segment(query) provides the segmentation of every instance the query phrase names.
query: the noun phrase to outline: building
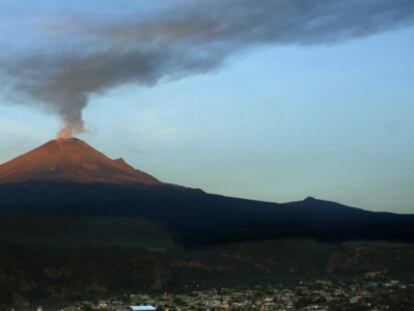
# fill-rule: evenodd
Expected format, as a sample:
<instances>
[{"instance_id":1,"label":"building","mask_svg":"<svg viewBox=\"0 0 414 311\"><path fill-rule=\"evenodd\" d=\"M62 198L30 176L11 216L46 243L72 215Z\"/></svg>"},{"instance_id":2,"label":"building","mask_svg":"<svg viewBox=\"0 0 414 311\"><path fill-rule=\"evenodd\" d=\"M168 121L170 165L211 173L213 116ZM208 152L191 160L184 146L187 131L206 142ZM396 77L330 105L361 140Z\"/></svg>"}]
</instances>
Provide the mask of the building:
<instances>
[{"instance_id":1,"label":"building","mask_svg":"<svg viewBox=\"0 0 414 311\"><path fill-rule=\"evenodd\" d=\"M129 309L135 311L152 311L156 310L156 307L155 307L151 305L138 305L136 306L130 306Z\"/></svg>"}]
</instances>

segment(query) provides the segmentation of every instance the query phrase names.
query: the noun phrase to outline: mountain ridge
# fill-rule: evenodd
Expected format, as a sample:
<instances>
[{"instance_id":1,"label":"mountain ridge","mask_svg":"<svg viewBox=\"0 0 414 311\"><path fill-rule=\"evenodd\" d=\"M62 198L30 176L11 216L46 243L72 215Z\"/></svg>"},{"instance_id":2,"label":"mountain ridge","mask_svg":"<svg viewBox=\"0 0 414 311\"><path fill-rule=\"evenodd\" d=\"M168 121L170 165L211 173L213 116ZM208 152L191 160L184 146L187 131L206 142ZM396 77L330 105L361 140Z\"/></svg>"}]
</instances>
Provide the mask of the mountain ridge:
<instances>
[{"instance_id":1,"label":"mountain ridge","mask_svg":"<svg viewBox=\"0 0 414 311\"><path fill-rule=\"evenodd\" d=\"M199 189L193 189L164 183L148 174L134 169L121 159L112 160L80 140L73 139L51 141L28 153L14 159L0 166L0 214L39 215L43 217L55 216L82 217L107 217L114 219L121 217L146 219L161 224L180 243L187 246L196 246L259 239L305 238L332 241L363 240L385 240L414 242L414 215L403 215L381 212L374 212L309 197L301 201L286 203L276 203L230 197L207 193ZM37 229L33 227L33 232L26 232L29 238Z\"/></svg>"}]
</instances>

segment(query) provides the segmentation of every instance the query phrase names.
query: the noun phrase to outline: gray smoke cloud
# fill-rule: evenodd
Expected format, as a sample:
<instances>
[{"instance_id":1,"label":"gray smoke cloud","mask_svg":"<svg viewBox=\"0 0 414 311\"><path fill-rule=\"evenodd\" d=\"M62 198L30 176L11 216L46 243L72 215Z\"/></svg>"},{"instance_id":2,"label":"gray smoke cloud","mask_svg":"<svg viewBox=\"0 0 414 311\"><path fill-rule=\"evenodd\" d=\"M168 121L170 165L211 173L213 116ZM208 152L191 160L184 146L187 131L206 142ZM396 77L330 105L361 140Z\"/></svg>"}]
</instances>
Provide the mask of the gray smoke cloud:
<instances>
[{"instance_id":1,"label":"gray smoke cloud","mask_svg":"<svg viewBox=\"0 0 414 311\"><path fill-rule=\"evenodd\" d=\"M62 135L67 136L84 131L82 113L90 96L126 83L133 83L144 86L154 86L161 80L174 80L194 74L204 73L221 66L228 57L245 49L260 45L299 45L330 44L411 25L414 20L414 0L224 0L192 1L181 1L153 13L146 17L129 15L124 18L102 19L97 16L93 19L69 17L57 27L53 23L45 24L44 35L50 35L50 40L66 40L64 49L45 50L22 56L16 55L2 63L3 71L12 78L14 90L30 96L34 101L47 107L52 111L60 115L66 126Z\"/></svg>"}]
</instances>

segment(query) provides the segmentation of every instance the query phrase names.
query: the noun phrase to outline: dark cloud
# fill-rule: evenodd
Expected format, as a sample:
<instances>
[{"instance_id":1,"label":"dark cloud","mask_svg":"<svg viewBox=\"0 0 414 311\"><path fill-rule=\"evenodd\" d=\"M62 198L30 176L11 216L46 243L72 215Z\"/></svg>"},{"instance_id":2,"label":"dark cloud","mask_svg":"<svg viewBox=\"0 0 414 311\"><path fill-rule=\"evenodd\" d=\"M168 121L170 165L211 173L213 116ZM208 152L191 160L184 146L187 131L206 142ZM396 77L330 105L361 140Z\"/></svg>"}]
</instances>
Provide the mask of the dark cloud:
<instances>
[{"instance_id":1,"label":"dark cloud","mask_svg":"<svg viewBox=\"0 0 414 311\"><path fill-rule=\"evenodd\" d=\"M288 45L330 44L410 25L414 22L414 1L410 0L248 0L225 0L192 1L178 1L175 5L144 17L127 15L124 19L106 20L95 17L89 20L71 17L61 23L57 29L49 24L50 40L66 40L65 49L39 52L24 57L15 56L1 65L13 79L15 90L29 95L37 102L41 103L60 115L69 129L79 133L83 130L82 111L87 104L89 96L126 83L135 83L139 85L153 86L162 79L176 79L193 74L207 72L222 65L226 58L241 50L258 45Z\"/></svg>"}]
</instances>

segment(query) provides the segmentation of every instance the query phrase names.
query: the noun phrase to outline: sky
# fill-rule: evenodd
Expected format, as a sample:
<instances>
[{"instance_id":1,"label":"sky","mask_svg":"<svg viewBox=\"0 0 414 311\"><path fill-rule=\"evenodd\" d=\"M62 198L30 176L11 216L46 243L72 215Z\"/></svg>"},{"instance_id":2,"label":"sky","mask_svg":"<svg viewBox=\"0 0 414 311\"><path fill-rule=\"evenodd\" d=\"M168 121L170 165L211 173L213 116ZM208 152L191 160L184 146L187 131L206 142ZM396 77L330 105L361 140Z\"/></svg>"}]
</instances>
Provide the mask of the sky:
<instances>
[{"instance_id":1,"label":"sky","mask_svg":"<svg viewBox=\"0 0 414 311\"><path fill-rule=\"evenodd\" d=\"M414 48L413 5L408 1L348 1L344 8L335 1L302 2L310 5L301 7L300 1L262 1L229 0L223 9L221 2L212 0L204 9L198 1L50 1L0 1L0 164L51 139L64 127L112 158L122 157L132 165L165 181L230 196L277 202L298 201L310 196L376 211L414 213L414 87Z\"/></svg>"}]
</instances>

